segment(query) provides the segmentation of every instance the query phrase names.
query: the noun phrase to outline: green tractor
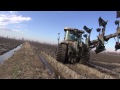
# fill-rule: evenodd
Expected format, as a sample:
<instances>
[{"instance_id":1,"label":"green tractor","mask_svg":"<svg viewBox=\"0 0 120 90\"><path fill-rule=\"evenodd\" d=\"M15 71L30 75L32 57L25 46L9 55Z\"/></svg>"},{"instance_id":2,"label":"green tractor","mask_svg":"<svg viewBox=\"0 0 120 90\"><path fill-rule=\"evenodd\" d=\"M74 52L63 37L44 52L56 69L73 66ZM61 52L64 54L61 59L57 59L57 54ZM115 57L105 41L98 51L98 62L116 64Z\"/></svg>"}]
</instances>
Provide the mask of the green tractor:
<instances>
[{"instance_id":1,"label":"green tractor","mask_svg":"<svg viewBox=\"0 0 120 90\"><path fill-rule=\"evenodd\" d=\"M95 53L96 51L96 55L97 54L105 50L106 50L104 44L105 40L106 42L111 38L115 37L119 38L117 39L118 41L116 41L116 45L115 46L116 50L119 49L120 49L120 44L119 42L120 36L120 32L119 21L115 21L115 24L118 25L116 33L105 36L105 32L106 26L108 21L104 21L101 17L99 17L98 22L99 22L99 26L102 26L102 28L99 28L95 30L100 34L97 37L97 39L92 41L91 42L90 37L92 29L90 29L86 26L83 27L83 28L85 31L74 28L66 28L64 29L65 33L64 39L60 44L58 40L58 45L56 55L56 60L63 63L85 63L89 62L90 58L90 51L92 48L96 48ZM85 39L85 41L83 41L83 36ZM86 32L89 34L84 34ZM59 38L58 39L59 41Z\"/></svg>"},{"instance_id":2,"label":"green tractor","mask_svg":"<svg viewBox=\"0 0 120 90\"><path fill-rule=\"evenodd\" d=\"M65 28L64 30L65 32L64 41L59 44L58 43L58 47L56 55L56 59L61 62L66 63L71 62L69 63L73 63L78 62L84 58L84 61L89 61L90 57L90 53L88 52L88 48L86 44L82 41L82 35L84 32L84 31L73 28Z\"/></svg>"}]
</instances>

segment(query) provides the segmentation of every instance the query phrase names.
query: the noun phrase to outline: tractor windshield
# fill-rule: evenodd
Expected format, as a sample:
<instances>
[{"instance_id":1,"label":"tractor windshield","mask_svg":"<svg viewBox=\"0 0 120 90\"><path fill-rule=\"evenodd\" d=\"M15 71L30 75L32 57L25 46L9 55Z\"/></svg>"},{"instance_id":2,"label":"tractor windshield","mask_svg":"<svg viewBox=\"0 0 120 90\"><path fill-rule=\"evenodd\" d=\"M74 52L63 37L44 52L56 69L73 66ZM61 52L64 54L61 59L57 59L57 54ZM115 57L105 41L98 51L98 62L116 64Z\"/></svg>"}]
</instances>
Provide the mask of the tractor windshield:
<instances>
[{"instance_id":1,"label":"tractor windshield","mask_svg":"<svg viewBox=\"0 0 120 90\"><path fill-rule=\"evenodd\" d=\"M78 41L79 40L80 42L81 38L81 34L75 33L72 31L66 31L66 33L65 40L72 41Z\"/></svg>"}]
</instances>

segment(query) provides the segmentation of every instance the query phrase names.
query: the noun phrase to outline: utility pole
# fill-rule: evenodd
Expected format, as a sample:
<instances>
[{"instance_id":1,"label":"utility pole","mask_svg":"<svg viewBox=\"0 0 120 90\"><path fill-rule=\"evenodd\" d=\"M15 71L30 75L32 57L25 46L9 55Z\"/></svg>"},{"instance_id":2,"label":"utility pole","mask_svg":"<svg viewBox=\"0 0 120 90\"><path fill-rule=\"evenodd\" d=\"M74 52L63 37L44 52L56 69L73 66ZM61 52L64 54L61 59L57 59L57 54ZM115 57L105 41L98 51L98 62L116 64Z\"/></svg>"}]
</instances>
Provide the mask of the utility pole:
<instances>
[{"instance_id":1,"label":"utility pole","mask_svg":"<svg viewBox=\"0 0 120 90\"><path fill-rule=\"evenodd\" d=\"M59 46L60 34L60 33L58 33L58 44Z\"/></svg>"}]
</instances>

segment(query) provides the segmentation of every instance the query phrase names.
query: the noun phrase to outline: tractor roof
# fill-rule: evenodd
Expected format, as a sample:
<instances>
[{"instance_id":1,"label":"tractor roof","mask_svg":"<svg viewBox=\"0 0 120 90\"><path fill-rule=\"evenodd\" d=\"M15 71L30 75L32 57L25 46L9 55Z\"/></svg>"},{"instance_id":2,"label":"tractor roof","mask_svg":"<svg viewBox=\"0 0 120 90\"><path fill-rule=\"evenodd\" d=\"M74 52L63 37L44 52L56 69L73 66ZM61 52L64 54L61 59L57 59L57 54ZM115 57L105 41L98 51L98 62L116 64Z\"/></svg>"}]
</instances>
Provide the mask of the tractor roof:
<instances>
[{"instance_id":1,"label":"tractor roof","mask_svg":"<svg viewBox=\"0 0 120 90\"><path fill-rule=\"evenodd\" d=\"M84 31L82 30L81 30L74 28L64 28L65 33L67 31L72 31L78 33L82 33L83 35Z\"/></svg>"}]
</instances>

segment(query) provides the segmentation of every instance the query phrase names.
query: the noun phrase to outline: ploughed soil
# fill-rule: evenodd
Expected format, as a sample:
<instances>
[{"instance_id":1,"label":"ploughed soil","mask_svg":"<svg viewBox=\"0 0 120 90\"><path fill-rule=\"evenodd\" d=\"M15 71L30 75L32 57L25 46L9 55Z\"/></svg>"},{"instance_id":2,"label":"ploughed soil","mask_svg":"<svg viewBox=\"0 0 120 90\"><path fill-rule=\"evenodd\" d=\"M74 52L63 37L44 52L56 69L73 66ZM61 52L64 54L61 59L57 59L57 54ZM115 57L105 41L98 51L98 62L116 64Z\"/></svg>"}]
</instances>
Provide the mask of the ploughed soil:
<instances>
[{"instance_id":1,"label":"ploughed soil","mask_svg":"<svg viewBox=\"0 0 120 90\"><path fill-rule=\"evenodd\" d=\"M50 75L49 71L41 61L39 57L37 56L32 47L31 45L26 42L27 43L24 43L22 48L15 53L12 57L5 61L4 62L3 64L0 64L0 79L49 79L54 78Z\"/></svg>"},{"instance_id":2,"label":"ploughed soil","mask_svg":"<svg viewBox=\"0 0 120 90\"><path fill-rule=\"evenodd\" d=\"M88 66L81 64L72 64L74 65L68 64L64 64L59 62L52 57L48 54L43 51L45 50L37 50L39 49L31 45L27 42L25 42L20 50L16 51L12 57L7 60L6 60L1 64L0 65L0 79L54 79L55 77L53 74L52 76L48 68L42 62L42 61L38 55L38 54L44 57L49 64L59 73L61 77L59 78L72 79L112 79L116 78L112 76L107 73L100 72L100 71L94 68L92 68ZM103 66L111 65L106 62L106 60L103 55L100 56L95 56L95 54L93 54L92 53L91 58L95 58L97 60L90 59L96 64L102 64ZM119 67L120 65L114 63L110 62L111 64ZM98 58L101 57L102 56L102 58ZM118 71L120 70L115 70ZM110 61L112 61L111 59ZM117 61L119 61L118 59ZM101 60L102 59L104 60ZM103 64L104 63L104 65Z\"/></svg>"},{"instance_id":3,"label":"ploughed soil","mask_svg":"<svg viewBox=\"0 0 120 90\"><path fill-rule=\"evenodd\" d=\"M111 54L107 53L104 52L104 53L95 54L95 52L91 52L91 61L96 65L100 65L98 66L104 67L117 72L120 73L120 54L114 53Z\"/></svg>"},{"instance_id":4,"label":"ploughed soil","mask_svg":"<svg viewBox=\"0 0 120 90\"><path fill-rule=\"evenodd\" d=\"M57 61L49 55L43 52L40 53L46 58L46 59L56 70L60 72L63 77L64 75L64 78L69 79L114 79L116 78L112 76L107 73L102 72L94 68L92 68L88 66L81 64L77 63L79 64L63 64Z\"/></svg>"}]
</instances>

